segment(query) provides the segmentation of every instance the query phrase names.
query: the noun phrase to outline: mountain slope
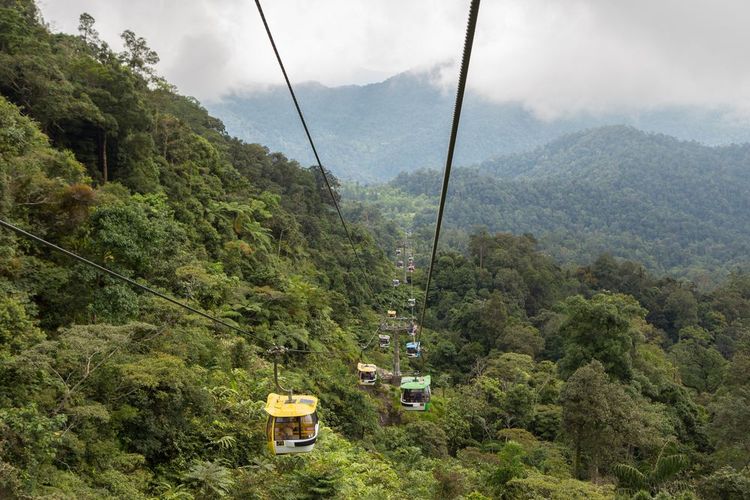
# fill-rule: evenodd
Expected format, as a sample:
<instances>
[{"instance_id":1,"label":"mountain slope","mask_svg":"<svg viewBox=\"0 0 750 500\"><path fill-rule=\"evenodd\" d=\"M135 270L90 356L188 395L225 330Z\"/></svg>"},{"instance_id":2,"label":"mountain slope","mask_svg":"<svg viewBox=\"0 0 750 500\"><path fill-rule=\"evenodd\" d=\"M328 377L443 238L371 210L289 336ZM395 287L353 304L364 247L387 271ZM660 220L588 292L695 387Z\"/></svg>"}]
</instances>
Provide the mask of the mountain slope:
<instances>
[{"instance_id":1,"label":"mountain slope","mask_svg":"<svg viewBox=\"0 0 750 500\"><path fill-rule=\"evenodd\" d=\"M696 277L704 270L728 270L745 262L750 248L750 175L750 146L707 147L693 142L682 142L664 135L648 134L629 127L605 127L567 136L529 153L504 157L482 164L479 168L457 169L452 177L445 223L449 228L465 230L475 225L484 225L491 230L534 234L541 238L546 250L562 261L583 262L603 252L642 261L655 270ZM409 195L436 194L441 176L436 170L398 176L390 185L404 191ZM428 210L415 218L416 227L428 226L434 222L434 214Z\"/></svg>"},{"instance_id":2,"label":"mountain slope","mask_svg":"<svg viewBox=\"0 0 750 500\"><path fill-rule=\"evenodd\" d=\"M326 87L316 83L299 84L296 90L324 163L342 178L363 181L384 181L402 171L441 167L444 161L454 99L453 90L443 91L435 87L429 74L403 73L383 82L362 86ZM665 133L684 139L713 144L750 141L750 127L722 112L702 109L668 108L644 111L638 114L579 115L563 117L553 121L542 121L518 103L493 103L469 91L466 97L455 161L457 165L472 165L498 155L522 152L544 144L565 134L603 125L628 124L644 130ZM273 87L265 91L227 96L222 102L209 105L208 109L225 123L229 132L245 140L268 145L271 149L282 151L305 164L312 164L313 158L285 87Z\"/></svg>"}]
</instances>

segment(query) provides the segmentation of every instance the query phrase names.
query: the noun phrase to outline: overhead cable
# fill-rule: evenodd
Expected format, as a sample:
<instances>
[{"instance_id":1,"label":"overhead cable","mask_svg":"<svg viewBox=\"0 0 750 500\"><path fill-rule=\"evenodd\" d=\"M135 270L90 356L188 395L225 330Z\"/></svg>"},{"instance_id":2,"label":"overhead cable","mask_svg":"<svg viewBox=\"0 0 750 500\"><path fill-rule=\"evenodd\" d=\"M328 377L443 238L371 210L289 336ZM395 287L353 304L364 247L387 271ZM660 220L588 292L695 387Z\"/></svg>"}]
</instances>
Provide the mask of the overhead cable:
<instances>
[{"instance_id":1,"label":"overhead cable","mask_svg":"<svg viewBox=\"0 0 750 500\"><path fill-rule=\"evenodd\" d=\"M248 331L231 324L223 320L173 298L163 293L94 262L66 249L52 243L4 220L0 219L0 226L5 228L74 259L103 273L125 282L136 288L156 296L173 304L207 319L237 332L254 338L259 341L268 345L273 345L273 343L260 338Z\"/></svg>"},{"instance_id":2,"label":"overhead cable","mask_svg":"<svg viewBox=\"0 0 750 500\"><path fill-rule=\"evenodd\" d=\"M339 218L342 226L348 239L359 267L361 268L366 281L367 281L367 274L362 264L351 234L343 216L334 191L331 185L326 171L321 162L317 149L313 140L299 103L277 47L262 8L260 0L255 0L256 6L282 73L296 110L313 153L316 161Z\"/></svg>"},{"instance_id":3,"label":"overhead cable","mask_svg":"<svg viewBox=\"0 0 750 500\"><path fill-rule=\"evenodd\" d=\"M471 0L469 15L460 71L448 150L444 172L442 187L429 265L420 321L417 340L421 334L423 328L429 293L436 256L445 205L449 183L459 125L473 43L477 23L480 0Z\"/></svg>"}]
</instances>

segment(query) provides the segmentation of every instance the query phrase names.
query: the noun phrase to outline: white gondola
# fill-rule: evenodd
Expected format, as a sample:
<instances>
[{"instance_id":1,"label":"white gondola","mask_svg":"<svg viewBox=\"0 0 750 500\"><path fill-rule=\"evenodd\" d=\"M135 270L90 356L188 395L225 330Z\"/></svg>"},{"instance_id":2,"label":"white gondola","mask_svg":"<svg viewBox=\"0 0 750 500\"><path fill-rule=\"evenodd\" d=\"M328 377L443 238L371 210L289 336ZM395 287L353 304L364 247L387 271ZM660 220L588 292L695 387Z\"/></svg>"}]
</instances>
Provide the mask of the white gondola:
<instances>
[{"instance_id":1,"label":"white gondola","mask_svg":"<svg viewBox=\"0 0 750 500\"><path fill-rule=\"evenodd\" d=\"M379 344L380 348L384 349L390 347L390 337L389 335L379 334Z\"/></svg>"},{"instance_id":2,"label":"white gondola","mask_svg":"<svg viewBox=\"0 0 750 500\"><path fill-rule=\"evenodd\" d=\"M403 269L404 265L403 261L401 260L399 260L398 262L397 260L396 267L399 269Z\"/></svg>"},{"instance_id":3,"label":"white gondola","mask_svg":"<svg viewBox=\"0 0 750 500\"><path fill-rule=\"evenodd\" d=\"M394 287L398 287L400 284L400 280L398 279L394 279L392 280L392 284Z\"/></svg>"},{"instance_id":4,"label":"white gondola","mask_svg":"<svg viewBox=\"0 0 750 500\"><path fill-rule=\"evenodd\" d=\"M414 307L416 306L416 302L415 298L412 298L408 299L408 306L410 307Z\"/></svg>"}]
</instances>

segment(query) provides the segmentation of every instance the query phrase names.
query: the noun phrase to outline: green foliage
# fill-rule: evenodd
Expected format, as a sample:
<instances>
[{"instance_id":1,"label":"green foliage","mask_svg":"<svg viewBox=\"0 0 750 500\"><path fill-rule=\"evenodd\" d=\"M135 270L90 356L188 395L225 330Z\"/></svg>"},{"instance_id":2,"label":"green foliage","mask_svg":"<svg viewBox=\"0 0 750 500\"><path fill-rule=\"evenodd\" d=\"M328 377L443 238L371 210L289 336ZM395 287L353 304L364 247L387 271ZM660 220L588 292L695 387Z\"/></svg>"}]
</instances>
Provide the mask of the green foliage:
<instances>
[{"instance_id":1,"label":"green foliage","mask_svg":"<svg viewBox=\"0 0 750 500\"><path fill-rule=\"evenodd\" d=\"M504 490L504 497L515 499L542 500L540 499L563 500L573 499L580 500L602 500L614 497L610 488L572 479L561 479L536 473L524 478L516 478L509 481Z\"/></svg>"},{"instance_id":2,"label":"green foliage","mask_svg":"<svg viewBox=\"0 0 750 500\"><path fill-rule=\"evenodd\" d=\"M195 463L184 476L185 482L189 484L199 497L208 499L224 497L229 492L233 485L234 481L230 470L218 463L207 461Z\"/></svg>"},{"instance_id":3,"label":"green foliage","mask_svg":"<svg viewBox=\"0 0 750 500\"><path fill-rule=\"evenodd\" d=\"M541 251L534 236L448 230L446 240L452 250L439 253L422 339L426 356L401 364L433 375L432 407L427 413L402 412L396 387L383 382L365 390L357 386L352 367L361 358L389 368L389 352L360 351L385 309L411 298L408 287L390 288L394 265L386 257L411 223L418 257L414 292L424 283L425 210L433 207L427 196L411 197L404 213L392 207L404 200L391 189L386 204L349 206L352 234L368 276L356 267L319 172L228 136L223 124L152 72L158 56L134 32L124 32L125 51L118 54L100 40L92 16L81 15L79 36L49 34L30 0L0 0L0 216L247 331L249 336L230 331L10 233L0 236L0 497L113 498L597 498L614 495L607 485L622 475L621 487L665 495L688 456L695 469L680 471L708 496L743 492L745 474L721 466L743 467L750 456L747 389L750 370L750 278L739 272L709 294L688 283L651 276L641 265L603 256L586 267L564 269ZM273 387L268 343L328 352L325 357L291 351L281 359L281 384L319 397L320 435L313 454L273 458L266 451L264 400Z\"/></svg>"},{"instance_id":4,"label":"green foliage","mask_svg":"<svg viewBox=\"0 0 750 500\"><path fill-rule=\"evenodd\" d=\"M618 456L624 454L623 444L632 447L641 447L645 452L653 451L654 446L660 446L666 434L671 432L661 408L649 404L633 397L618 383L610 382L602 364L597 361L592 362L580 368L569 378L560 396L560 402L563 410L562 417L562 429L573 446L573 467L579 477L583 477L583 462L588 463L588 476L594 478L599 475L601 467L610 467Z\"/></svg>"},{"instance_id":5,"label":"green foliage","mask_svg":"<svg viewBox=\"0 0 750 500\"><path fill-rule=\"evenodd\" d=\"M521 445L513 441L508 441L498 454L499 458L499 464L492 473L490 478L491 484L498 491L503 491L504 486L512 479L526 476L523 460L525 456L525 451Z\"/></svg>"},{"instance_id":6,"label":"green foliage","mask_svg":"<svg viewBox=\"0 0 750 500\"><path fill-rule=\"evenodd\" d=\"M637 328L637 321L645 317L645 312L631 297L620 295L597 294L590 301L579 296L568 299L565 303L564 310L569 319L560 327L565 346L565 355L559 364L564 377L571 375L575 370L592 360L597 360L602 363L608 373L627 382L632 376L632 366L637 344L641 339Z\"/></svg>"},{"instance_id":7,"label":"green foliage","mask_svg":"<svg viewBox=\"0 0 750 500\"><path fill-rule=\"evenodd\" d=\"M723 370L726 363L724 359L716 349L710 346L710 335L704 330L697 327L689 327L680 331L680 341L671 349L671 353L680 369L680 374L684 384L701 392L712 392L716 390L721 382L723 375Z\"/></svg>"},{"instance_id":8,"label":"green foliage","mask_svg":"<svg viewBox=\"0 0 750 500\"><path fill-rule=\"evenodd\" d=\"M710 475L702 480L698 488L702 498L709 500L739 500L750 496L750 471L746 468L741 471L738 471L728 466L719 469L715 471Z\"/></svg>"}]
</instances>

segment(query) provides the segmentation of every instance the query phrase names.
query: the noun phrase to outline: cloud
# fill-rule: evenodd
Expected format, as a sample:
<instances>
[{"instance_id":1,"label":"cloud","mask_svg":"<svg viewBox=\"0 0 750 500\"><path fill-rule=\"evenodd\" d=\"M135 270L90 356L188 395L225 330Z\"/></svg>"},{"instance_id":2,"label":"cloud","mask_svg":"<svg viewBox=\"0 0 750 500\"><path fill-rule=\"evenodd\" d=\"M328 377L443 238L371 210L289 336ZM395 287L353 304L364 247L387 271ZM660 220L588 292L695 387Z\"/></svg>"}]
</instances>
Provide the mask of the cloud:
<instances>
[{"instance_id":1,"label":"cloud","mask_svg":"<svg viewBox=\"0 0 750 500\"><path fill-rule=\"evenodd\" d=\"M750 45L750 3L740 0L504 0L485 0L481 7L469 82L469 88L493 100L519 102L546 119L578 112L603 112L646 109L668 105L726 107L743 112L750 109L750 63L746 63L745 49ZM468 2L437 0L267 0L263 6L291 78L296 82L315 80L327 85L364 84L415 68L426 69L449 60L455 64L443 66L436 82L448 89L455 85L456 65L463 41ZM57 29L75 33L79 12L87 11L97 19L97 28L109 43L119 48L118 34L128 28L145 37L162 58L158 70L184 92L207 101L232 91L283 83L252 0L42 0L41 5L45 18Z\"/></svg>"}]
</instances>

